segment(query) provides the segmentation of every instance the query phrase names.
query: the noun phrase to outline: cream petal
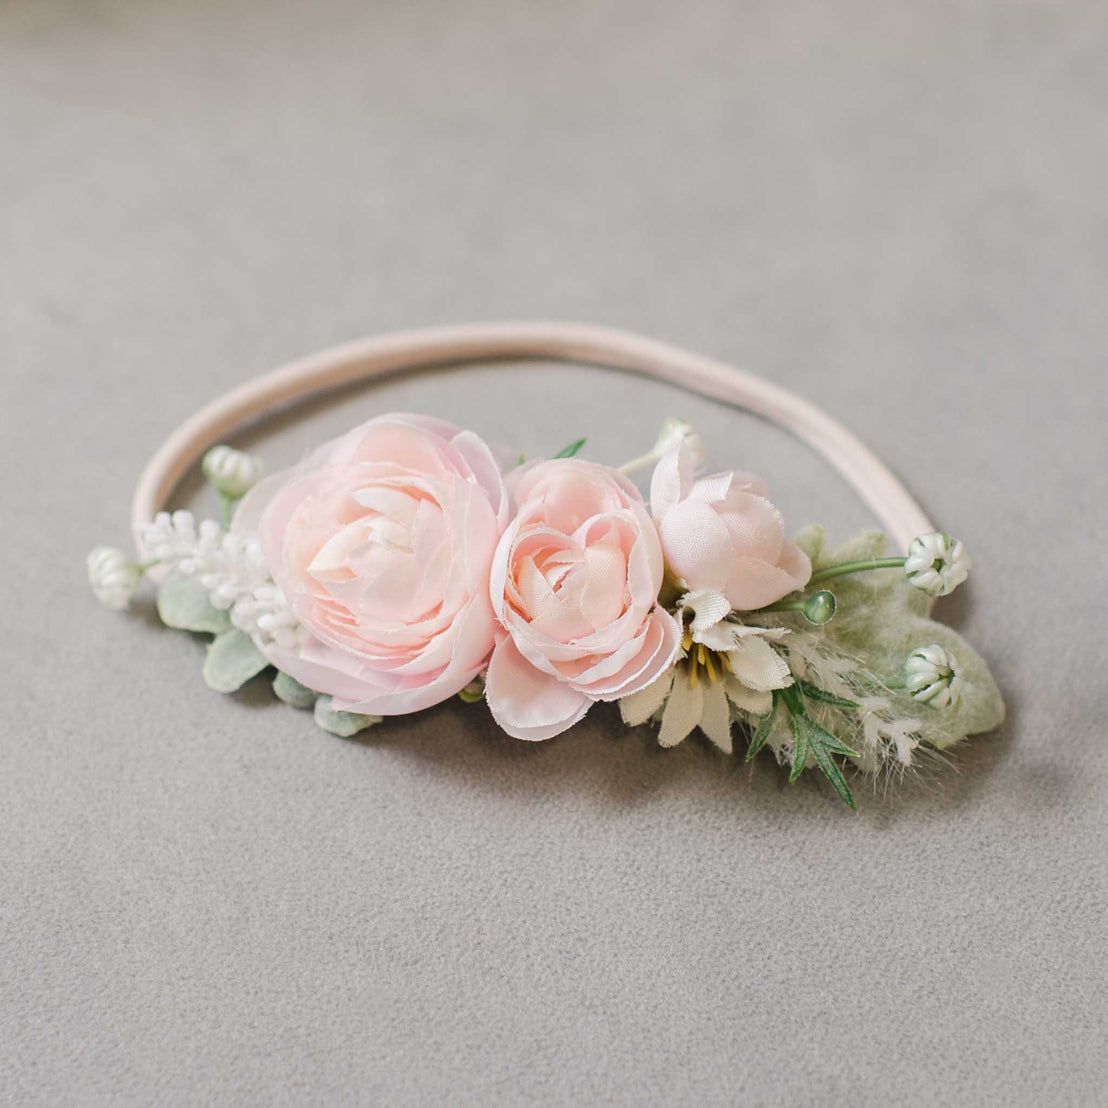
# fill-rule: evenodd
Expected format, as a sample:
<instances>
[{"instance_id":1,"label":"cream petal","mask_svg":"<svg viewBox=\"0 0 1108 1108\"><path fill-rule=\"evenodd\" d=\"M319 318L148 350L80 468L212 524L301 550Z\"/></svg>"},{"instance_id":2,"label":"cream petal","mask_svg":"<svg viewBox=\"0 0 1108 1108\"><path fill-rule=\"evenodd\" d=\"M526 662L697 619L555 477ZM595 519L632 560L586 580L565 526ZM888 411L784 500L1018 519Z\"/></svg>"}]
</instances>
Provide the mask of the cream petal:
<instances>
[{"instance_id":1,"label":"cream petal","mask_svg":"<svg viewBox=\"0 0 1108 1108\"><path fill-rule=\"evenodd\" d=\"M685 669L679 668L675 671L672 690L664 708L659 736L659 744L664 747L673 747L683 741L700 722L703 705L703 683L692 685Z\"/></svg>"},{"instance_id":2,"label":"cream petal","mask_svg":"<svg viewBox=\"0 0 1108 1108\"><path fill-rule=\"evenodd\" d=\"M728 754L732 753L732 741L730 709L723 683L711 682L703 687L703 705L699 726L706 736L722 751Z\"/></svg>"},{"instance_id":3,"label":"cream petal","mask_svg":"<svg viewBox=\"0 0 1108 1108\"><path fill-rule=\"evenodd\" d=\"M762 716L769 712L772 707L773 701L772 693L768 691L757 691L749 688L736 678L730 677L726 682L726 695L737 707L756 716Z\"/></svg>"},{"instance_id":4,"label":"cream petal","mask_svg":"<svg viewBox=\"0 0 1108 1108\"><path fill-rule=\"evenodd\" d=\"M735 677L749 688L762 691L786 687L792 683L792 676L785 659L761 637L751 636L739 640L727 655L731 670Z\"/></svg>"},{"instance_id":5,"label":"cream petal","mask_svg":"<svg viewBox=\"0 0 1108 1108\"><path fill-rule=\"evenodd\" d=\"M622 719L628 726L638 726L650 720L663 705L672 687L674 676L673 668L662 673L653 683L621 698L619 702Z\"/></svg>"},{"instance_id":6,"label":"cream petal","mask_svg":"<svg viewBox=\"0 0 1108 1108\"><path fill-rule=\"evenodd\" d=\"M693 611L690 628L694 635L720 623L731 611L730 603L721 591L714 589L695 589L685 594L679 601L679 607Z\"/></svg>"}]
</instances>

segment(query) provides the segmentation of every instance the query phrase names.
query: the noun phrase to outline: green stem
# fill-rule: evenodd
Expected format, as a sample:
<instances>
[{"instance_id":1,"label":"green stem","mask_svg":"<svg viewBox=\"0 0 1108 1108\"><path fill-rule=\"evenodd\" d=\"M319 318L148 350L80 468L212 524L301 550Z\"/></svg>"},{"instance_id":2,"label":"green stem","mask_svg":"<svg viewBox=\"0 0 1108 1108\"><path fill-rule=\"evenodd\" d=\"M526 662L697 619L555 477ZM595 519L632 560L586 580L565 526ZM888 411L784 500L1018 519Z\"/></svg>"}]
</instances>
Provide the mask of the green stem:
<instances>
[{"instance_id":1,"label":"green stem","mask_svg":"<svg viewBox=\"0 0 1108 1108\"><path fill-rule=\"evenodd\" d=\"M220 492L221 510L222 521L225 528L229 528L232 520L234 506L237 502L237 498L232 498Z\"/></svg>"},{"instance_id":2,"label":"green stem","mask_svg":"<svg viewBox=\"0 0 1108 1108\"><path fill-rule=\"evenodd\" d=\"M774 613L781 612L804 611L809 598L803 596L793 600L783 600L763 608L757 610L751 614Z\"/></svg>"},{"instance_id":3,"label":"green stem","mask_svg":"<svg viewBox=\"0 0 1108 1108\"><path fill-rule=\"evenodd\" d=\"M905 556L891 557L859 560L828 566L814 572L808 582L809 586L840 576L858 572L882 569L903 567L906 561Z\"/></svg>"}]
</instances>

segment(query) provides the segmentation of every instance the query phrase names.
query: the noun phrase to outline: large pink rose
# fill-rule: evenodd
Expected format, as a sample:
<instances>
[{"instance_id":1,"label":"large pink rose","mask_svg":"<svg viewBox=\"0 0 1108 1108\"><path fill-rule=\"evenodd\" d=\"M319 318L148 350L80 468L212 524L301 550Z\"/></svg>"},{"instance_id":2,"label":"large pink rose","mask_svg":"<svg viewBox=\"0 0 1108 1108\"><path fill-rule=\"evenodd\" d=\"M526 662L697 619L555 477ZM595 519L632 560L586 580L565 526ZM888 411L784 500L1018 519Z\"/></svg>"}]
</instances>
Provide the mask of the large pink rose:
<instances>
[{"instance_id":1,"label":"large pink rose","mask_svg":"<svg viewBox=\"0 0 1108 1108\"><path fill-rule=\"evenodd\" d=\"M810 560L796 545L786 539L783 518L769 500L767 487L758 477L742 472L723 472L694 480L692 463L687 448L682 444L661 458L655 469L650 489L651 509L658 526L668 567L693 590L706 589L721 591L736 611L751 611L773 603L794 591L803 588L811 575Z\"/></svg>"},{"instance_id":2,"label":"large pink rose","mask_svg":"<svg viewBox=\"0 0 1108 1108\"><path fill-rule=\"evenodd\" d=\"M424 709L457 693L483 669L494 643L496 623L488 593L489 568L507 518L508 500L494 456L477 436L439 420L416 415L389 415L376 418L318 449L297 466L268 478L246 495L235 517L234 530L259 536L270 570L303 627L294 649L259 643L270 662L308 687L336 698L335 707L366 714L393 715Z\"/></svg>"},{"instance_id":3,"label":"large pink rose","mask_svg":"<svg viewBox=\"0 0 1108 1108\"><path fill-rule=\"evenodd\" d=\"M655 605L663 578L663 557L657 533L639 493L623 475L599 464L565 458L525 467L514 481L517 516L502 536L490 572L492 601L503 630L487 669L486 698L495 720L513 737L535 740L551 738L580 719L594 701L619 699L652 683L673 661L679 649L680 628L675 618Z\"/></svg>"}]
</instances>

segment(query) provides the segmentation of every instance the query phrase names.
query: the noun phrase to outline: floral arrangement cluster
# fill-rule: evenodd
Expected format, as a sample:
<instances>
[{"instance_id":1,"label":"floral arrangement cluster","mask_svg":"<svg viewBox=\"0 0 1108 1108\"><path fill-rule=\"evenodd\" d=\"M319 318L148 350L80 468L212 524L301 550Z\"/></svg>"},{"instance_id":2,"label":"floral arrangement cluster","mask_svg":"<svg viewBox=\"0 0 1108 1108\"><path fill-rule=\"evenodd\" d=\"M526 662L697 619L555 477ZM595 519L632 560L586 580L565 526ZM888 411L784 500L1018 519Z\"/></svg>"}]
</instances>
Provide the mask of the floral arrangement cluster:
<instances>
[{"instance_id":1,"label":"floral arrangement cluster","mask_svg":"<svg viewBox=\"0 0 1108 1108\"><path fill-rule=\"evenodd\" d=\"M443 421L418 415L384 415L319 448L298 465L264 479L259 459L223 445L208 451L202 469L223 500L223 520L196 522L190 512L161 513L137 535L139 558L101 546L88 555L89 582L103 604L125 609L147 573L158 580L157 611L167 626L212 635L203 673L211 688L230 693L271 667L278 698L312 712L321 727L342 737L453 697L486 702L499 726L516 739L548 740L575 724L596 701L617 701L628 725L657 723L660 745L674 747L698 728L718 749L731 754L736 730L745 737L748 760L767 747L795 780L808 767L820 770L847 805L856 805L843 766L874 774L908 768L922 748L937 750L1000 723L1004 705L983 660L956 632L928 618L928 598L948 593L966 579L971 563L961 543L939 532L918 537L904 557L885 557L883 535L868 532L838 551L826 551L822 530L810 527L791 541L762 481L746 472L704 473L704 445L690 424L667 419L653 451L617 469L579 458L580 440L552 459L505 465L478 436ZM647 500L627 474L653 466Z\"/></svg>"}]
</instances>

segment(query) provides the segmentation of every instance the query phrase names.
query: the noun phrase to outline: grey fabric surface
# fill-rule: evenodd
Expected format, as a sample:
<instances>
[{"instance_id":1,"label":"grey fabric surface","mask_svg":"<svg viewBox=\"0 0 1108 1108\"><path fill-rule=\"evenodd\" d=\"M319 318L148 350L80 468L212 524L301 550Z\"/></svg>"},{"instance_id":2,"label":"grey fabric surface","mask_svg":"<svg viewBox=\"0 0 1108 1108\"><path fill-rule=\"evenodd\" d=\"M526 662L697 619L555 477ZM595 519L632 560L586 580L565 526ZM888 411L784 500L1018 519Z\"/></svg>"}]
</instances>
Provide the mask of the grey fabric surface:
<instances>
[{"instance_id":1,"label":"grey fabric surface","mask_svg":"<svg viewBox=\"0 0 1108 1108\"><path fill-rule=\"evenodd\" d=\"M1105 362L1108 21L1102 2L576 3L28 2L0 6L0 241L4 598L0 869L0 1098L13 1105L573 1104L1080 1105L1105 1104L1106 805L1104 551L1108 549ZM381 330L473 318L589 319L638 329L759 370L829 408L886 457L977 559L970 585L941 609L991 660L1009 701L1010 723L908 788L844 811L826 787L724 759L699 740L665 753L603 708L561 739L532 747L499 736L482 708L453 704L384 726L365 743L331 739L257 687L231 699L204 690L197 640L97 608L82 578L87 546L126 540L128 495L143 462L172 427L227 386L325 344ZM603 370L526 365L418 375L320 404L251 438L275 465L372 412L400 407L440 414L536 455L588 433L592 457L615 463L641 450L666 412L699 421L718 462L764 473L793 528L820 519L844 539L869 519L822 463L773 428L670 388Z\"/></svg>"}]
</instances>

